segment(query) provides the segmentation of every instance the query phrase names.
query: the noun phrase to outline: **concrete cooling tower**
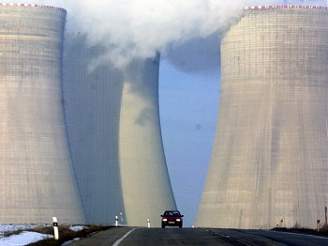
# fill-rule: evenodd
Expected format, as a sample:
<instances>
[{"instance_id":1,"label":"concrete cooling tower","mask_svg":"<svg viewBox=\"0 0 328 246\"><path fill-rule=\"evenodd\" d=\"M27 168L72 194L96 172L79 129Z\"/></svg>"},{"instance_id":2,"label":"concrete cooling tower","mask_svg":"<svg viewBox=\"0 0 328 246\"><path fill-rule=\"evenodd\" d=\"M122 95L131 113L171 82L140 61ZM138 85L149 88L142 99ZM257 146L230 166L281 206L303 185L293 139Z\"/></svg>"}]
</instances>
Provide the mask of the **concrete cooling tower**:
<instances>
[{"instance_id":1,"label":"concrete cooling tower","mask_svg":"<svg viewBox=\"0 0 328 246\"><path fill-rule=\"evenodd\" d=\"M146 225L147 218L149 218L153 226L161 226L160 214L165 210L176 208L165 159L161 133L159 113L158 88L159 70L159 55L158 58L134 61L130 65L124 72L124 80L121 103L119 137L119 158L123 198L128 224L137 226Z\"/></svg>"},{"instance_id":2,"label":"concrete cooling tower","mask_svg":"<svg viewBox=\"0 0 328 246\"><path fill-rule=\"evenodd\" d=\"M87 222L91 224L112 224L116 215L124 212L118 156L118 139L121 97L123 82L122 75L110 65L106 64L91 69L92 63L99 58L104 51L101 47L89 47L84 36L67 32L65 40L64 65L64 95L66 118L69 136L72 158ZM125 217L120 219L120 223L126 223Z\"/></svg>"},{"instance_id":3,"label":"concrete cooling tower","mask_svg":"<svg viewBox=\"0 0 328 246\"><path fill-rule=\"evenodd\" d=\"M78 34L70 34L66 37L64 67L64 88L65 108L72 156L87 222L97 224L112 224L116 215L119 215L120 223L139 226L146 226L148 217L151 221L152 226L160 226L160 213L166 209L175 209L175 204L168 175L162 143L158 107L158 79L159 59L150 59L134 61L124 69L118 70L108 62L104 62L97 66L92 65L102 57L104 50L102 46L90 47L86 42L86 38Z\"/></svg>"},{"instance_id":4,"label":"concrete cooling tower","mask_svg":"<svg viewBox=\"0 0 328 246\"><path fill-rule=\"evenodd\" d=\"M0 85L1 89L0 100L0 167L0 223L50 223L52 216L57 216L61 223L84 223L84 218L79 196L72 169L65 129L61 90L63 33L65 22L66 11L62 9L42 6L22 5L0 5Z\"/></svg>"},{"instance_id":5,"label":"concrete cooling tower","mask_svg":"<svg viewBox=\"0 0 328 246\"><path fill-rule=\"evenodd\" d=\"M200 206L197 225L207 227L254 228L271 228L277 225L290 227L297 226L315 228L318 219L324 222L324 209L328 204L328 71L328 9L321 7L295 6L268 6L248 8L239 22L232 26L223 39L221 47L222 87L217 135L206 185Z\"/></svg>"}]
</instances>

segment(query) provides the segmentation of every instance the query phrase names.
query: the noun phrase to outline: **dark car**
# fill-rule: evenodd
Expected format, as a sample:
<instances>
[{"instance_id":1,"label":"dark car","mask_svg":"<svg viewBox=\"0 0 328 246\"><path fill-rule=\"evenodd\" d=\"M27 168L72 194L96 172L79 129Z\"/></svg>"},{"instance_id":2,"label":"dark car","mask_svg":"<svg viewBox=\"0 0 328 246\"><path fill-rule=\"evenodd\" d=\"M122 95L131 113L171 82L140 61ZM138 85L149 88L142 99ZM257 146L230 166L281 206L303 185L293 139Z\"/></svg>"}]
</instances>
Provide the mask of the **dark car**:
<instances>
[{"instance_id":1,"label":"dark car","mask_svg":"<svg viewBox=\"0 0 328 246\"><path fill-rule=\"evenodd\" d=\"M179 211L175 210L167 210L169 211L165 211L164 214L161 215L162 219L161 221L162 228L165 228L165 226L179 226L179 228L182 228L183 224L183 219L181 218L185 216L183 215L181 215Z\"/></svg>"}]
</instances>

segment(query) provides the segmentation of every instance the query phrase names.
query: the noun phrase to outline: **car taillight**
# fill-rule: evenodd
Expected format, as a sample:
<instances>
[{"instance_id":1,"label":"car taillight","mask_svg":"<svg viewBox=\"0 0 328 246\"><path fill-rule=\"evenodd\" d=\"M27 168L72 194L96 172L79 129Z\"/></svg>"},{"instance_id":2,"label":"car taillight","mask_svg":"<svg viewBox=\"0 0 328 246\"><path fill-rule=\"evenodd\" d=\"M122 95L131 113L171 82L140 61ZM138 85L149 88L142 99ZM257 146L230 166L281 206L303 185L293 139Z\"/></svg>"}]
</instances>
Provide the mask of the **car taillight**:
<instances>
[{"instance_id":1,"label":"car taillight","mask_svg":"<svg viewBox=\"0 0 328 246\"><path fill-rule=\"evenodd\" d=\"M161 220L166 222L167 220L168 219L164 218Z\"/></svg>"}]
</instances>

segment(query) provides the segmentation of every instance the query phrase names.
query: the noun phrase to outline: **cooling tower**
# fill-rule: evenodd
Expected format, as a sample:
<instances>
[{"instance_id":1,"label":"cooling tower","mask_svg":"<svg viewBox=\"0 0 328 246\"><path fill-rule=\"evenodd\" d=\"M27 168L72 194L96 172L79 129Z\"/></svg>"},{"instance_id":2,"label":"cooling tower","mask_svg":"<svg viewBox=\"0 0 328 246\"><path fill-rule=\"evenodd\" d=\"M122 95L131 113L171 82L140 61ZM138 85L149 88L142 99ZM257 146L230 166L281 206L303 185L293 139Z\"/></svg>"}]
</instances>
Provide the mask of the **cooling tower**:
<instances>
[{"instance_id":1,"label":"cooling tower","mask_svg":"<svg viewBox=\"0 0 328 246\"><path fill-rule=\"evenodd\" d=\"M61 223L84 223L84 218L71 164L64 120L61 91L63 34L65 22L66 11L62 9L42 6L22 5L0 5L0 78L1 82L0 107L0 147L0 223L50 223L52 216L56 216Z\"/></svg>"},{"instance_id":2,"label":"cooling tower","mask_svg":"<svg viewBox=\"0 0 328 246\"><path fill-rule=\"evenodd\" d=\"M221 47L221 72L222 76L220 108L216 139L206 185L200 206L197 222L199 226L212 227L253 228L269 228L277 226L297 226L315 228L318 219L324 222L324 209L328 204L328 71L328 12L326 8L302 6L268 6L248 8L239 22L232 26L223 39Z\"/></svg>"},{"instance_id":3,"label":"cooling tower","mask_svg":"<svg viewBox=\"0 0 328 246\"><path fill-rule=\"evenodd\" d=\"M122 195L118 153L118 139L120 116L120 110L123 81L122 74L114 68L111 64L105 63L93 68L93 63L99 59L105 50L101 46L91 47L86 43L86 37L80 34L67 33L65 40L64 65L64 90L65 108L72 158L87 222L91 224L110 224L114 223L115 216L122 213L123 219L120 215L120 223L126 223Z\"/></svg>"},{"instance_id":4,"label":"cooling tower","mask_svg":"<svg viewBox=\"0 0 328 246\"><path fill-rule=\"evenodd\" d=\"M149 217L152 226L161 226L160 214L167 209L176 209L175 202L172 191L165 159L162 141L159 113L158 88L159 70L159 56L153 59L139 60L132 62L128 68L123 72L124 80L121 103L119 137L119 158L123 198L128 225L145 226Z\"/></svg>"},{"instance_id":5,"label":"cooling tower","mask_svg":"<svg viewBox=\"0 0 328 246\"><path fill-rule=\"evenodd\" d=\"M88 223L103 224L112 224L116 215L120 217L120 223L131 225L146 226L147 218L151 219L152 226L160 226L160 213L167 208L173 209L176 207L171 188L163 150L158 108L158 79L159 59L148 59L135 61L123 69L117 69L108 61L101 62L98 66L93 66L101 59L104 49L101 45L90 47L83 36L78 34L74 35L70 34L66 38L64 68L64 89L65 107L70 143L74 166L85 212Z\"/></svg>"}]
</instances>

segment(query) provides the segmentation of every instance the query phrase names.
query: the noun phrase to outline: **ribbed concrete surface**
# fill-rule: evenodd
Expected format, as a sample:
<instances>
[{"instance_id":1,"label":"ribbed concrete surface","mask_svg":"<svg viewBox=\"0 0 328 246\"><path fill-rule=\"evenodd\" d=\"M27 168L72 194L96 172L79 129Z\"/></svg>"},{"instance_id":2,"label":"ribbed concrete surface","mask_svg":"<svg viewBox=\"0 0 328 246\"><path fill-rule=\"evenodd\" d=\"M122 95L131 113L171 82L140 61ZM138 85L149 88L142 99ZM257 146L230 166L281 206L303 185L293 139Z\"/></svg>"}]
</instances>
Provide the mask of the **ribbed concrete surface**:
<instances>
[{"instance_id":1,"label":"ribbed concrete surface","mask_svg":"<svg viewBox=\"0 0 328 246\"><path fill-rule=\"evenodd\" d=\"M61 83L62 71L62 44L66 12L61 9L46 7L28 7L13 5L1 5L0 11L0 154L0 223L50 223L52 216L57 216L60 223L83 223L84 219L73 173L68 148L62 103Z\"/></svg>"},{"instance_id":2,"label":"ribbed concrete surface","mask_svg":"<svg viewBox=\"0 0 328 246\"><path fill-rule=\"evenodd\" d=\"M222 88L219 119L212 160L203 197L199 209L197 224L205 227L267 228L274 227L282 221L282 226L316 227L317 218L324 222L324 207L328 205L328 71L328 11L324 9L284 8L277 7L268 9L246 11L244 17L227 32L222 42Z\"/></svg>"}]
</instances>

